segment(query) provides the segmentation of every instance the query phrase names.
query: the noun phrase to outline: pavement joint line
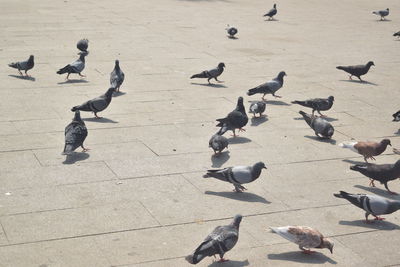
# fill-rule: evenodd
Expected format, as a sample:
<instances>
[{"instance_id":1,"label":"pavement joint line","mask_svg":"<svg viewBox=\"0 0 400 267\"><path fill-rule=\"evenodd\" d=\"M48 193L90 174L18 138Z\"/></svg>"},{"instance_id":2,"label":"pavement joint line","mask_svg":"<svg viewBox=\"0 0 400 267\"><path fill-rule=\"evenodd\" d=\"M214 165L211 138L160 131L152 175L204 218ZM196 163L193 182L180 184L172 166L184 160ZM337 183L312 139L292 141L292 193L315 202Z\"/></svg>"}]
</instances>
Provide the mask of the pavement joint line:
<instances>
[{"instance_id":1,"label":"pavement joint line","mask_svg":"<svg viewBox=\"0 0 400 267\"><path fill-rule=\"evenodd\" d=\"M136 201L140 203L140 204L148 213L158 224L159 226L163 226L163 225L151 212L142 202L143 201L138 200Z\"/></svg>"},{"instance_id":2,"label":"pavement joint line","mask_svg":"<svg viewBox=\"0 0 400 267\"><path fill-rule=\"evenodd\" d=\"M1 222L0 220L0 224L5 237L8 243L10 243L9 239L8 238L7 234L2 223Z\"/></svg>"}]
</instances>

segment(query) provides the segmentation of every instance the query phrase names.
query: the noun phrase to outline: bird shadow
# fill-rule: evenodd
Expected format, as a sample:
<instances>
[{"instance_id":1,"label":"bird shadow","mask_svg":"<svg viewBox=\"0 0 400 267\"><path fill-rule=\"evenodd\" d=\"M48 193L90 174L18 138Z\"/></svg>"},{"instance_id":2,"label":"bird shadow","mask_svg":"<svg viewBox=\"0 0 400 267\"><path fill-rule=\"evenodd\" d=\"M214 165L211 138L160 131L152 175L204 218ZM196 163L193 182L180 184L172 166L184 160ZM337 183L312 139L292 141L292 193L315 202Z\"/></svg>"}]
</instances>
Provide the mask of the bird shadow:
<instances>
[{"instance_id":1,"label":"bird shadow","mask_svg":"<svg viewBox=\"0 0 400 267\"><path fill-rule=\"evenodd\" d=\"M387 19L381 20L379 19L374 21L379 22L390 22L393 20Z\"/></svg>"},{"instance_id":2,"label":"bird shadow","mask_svg":"<svg viewBox=\"0 0 400 267\"><path fill-rule=\"evenodd\" d=\"M304 137L314 140L325 143L329 143L333 145L336 145L336 140L327 138L323 138L315 136L305 135Z\"/></svg>"},{"instance_id":3,"label":"bird shadow","mask_svg":"<svg viewBox=\"0 0 400 267\"><path fill-rule=\"evenodd\" d=\"M260 125L265 122L269 120L268 119L266 115L262 115L261 117L252 117L251 120L251 126L256 126Z\"/></svg>"},{"instance_id":4,"label":"bird shadow","mask_svg":"<svg viewBox=\"0 0 400 267\"><path fill-rule=\"evenodd\" d=\"M271 19L265 19L264 21L276 22L280 20L273 18Z\"/></svg>"},{"instance_id":5,"label":"bird shadow","mask_svg":"<svg viewBox=\"0 0 400 267\"><path fill-rule=\"evenodd\" d=\"M210 267L218 267L222 266L231 267L237 267L250 266L248 259L247 259L243 261L239 261L229 260L225 262L221 262L215 261L209 265L207 266Z\"/></svg>"},{"instance_id":6,"label":"bird shadow","mask_svg":"<svg viewBox=\"0 0 400 267\"><path fill-rule=\"evenodd\" d=\"M230 157L229 152L230 151L225 151L223 152L218 154L214 154L211 156L212 166L214 168L216 168L221 167L224 163L228 161Z\"/></svg>"},{"instance_id":7,"label":"bird shadow","mask_svg":"<svg viewBox=\"0 0 400 267\"><path fill-rule=\"evenodd\" d=\"M351 80L347 79L349 80L341 80L339 81L354 83L361 84L365 84L377 86L378 84L371 82L363 80L364 81L355 80Z\"/></svg>"},{"instance_id":8,"label":"bird shadow","mask_svg":"<svg viewBox=\"0 0 400 267\"><path fill-rule=\"evenodd\" d=\"M299 251L290 251L292 252L288 252L273 254L268 254L268 259L271 260L276 260L289 261L302 263L309 264L320 264L327 263L336 264L338 263L334 260L319 252L312 253L314 254L312 255L308 255L303 253Z\"/></svg>"},{"instance_id":9,"label":"bird shadow","mask_svg":"<svg viewBox=\"0 0 400 267\"><path fill-rule=\"evenodd\" d=\"M272 203L263 197L255 194L254 193L246 192L239 193L235 192L221 192L205 191L205 194L209 195L218 196L235 200L243 201L248 202L258 202L268 204Z\"/></svg>"},{"instance_id":10,"label":"bird shadow","mask_svg":"<svg viewBox=\"0 0 400 267\"><path fill-rule=\"evenodd\" d=\"M231 144L240 144L247 143L251 142L251 139L244 137L238 136L238 135L235 137L230 137L228 140L230 145Z\"/></svg>"},{"instance_id":11,"label":"bird shadow","mask_svg":"<svg viewBox=\"0 0 400 267\"><path fill-rule=\"evenodd\" d=\"M371 223L366 223L366 221L365 220L361 220L349 221L342 220L338 222L340 225L351 226L355 226L362 227L379 230L396 230L400 229L400 226L391 222L385 221L386 220L379 221L371 220Z\"/></svg>"},{"instance_id":12,"label":"bird shadow","mask_svg":"<svg viewBox=\"0 0 400 267\"><path fill-rule=\"evenodd\" d=\"M232 36L228 36L229 39L236 40L238 39L238 37Z\"/></svg>"},{"instance_id":13,"label":"bird shadow","mask_svg":"<svg viewBox=\"0 0 400 267\"><path fill-rule=\"evenodd\" d=\"M126 92L116 91L118 92L114 92L113 95L113 97L117 97L127 94Z\"/></svg>"},{"instance_id":14,"label":"bird shadow","mask_svg":"<svg viewBox=\"0 0 400 267\"><path fill-rule=\"evenodd\" d=\"M398 195L390 194L386 189L382 189L377 187L373 187L358 185L354 185L355 188L357 188L373 193L377 195L379 195L383 197L392 199L396 200L400 200L400 195Z\"/></svg>"},{"instance_id":15,"label":"bird shadow","mask_svg":"<svg viewBox=\"0 0 400 267\"><path fill-rule=\"evenodd\" d=\"M91 156L88 153L84 152L74 152L74 153L67 155L65 160L61 163L68 165L73 164L76 162L85 160L89 158Z\"/></svg>"},{"instance_id":16,"label":"bird shadow","mask_svg":"<svg viewBox=\"0 0 400 267\"><path fill-rule=\"evenodd\" d=\"M12 74L8 75L8 76L24 80L34 81L37 79L31 76L29 76L13 75Z\"/></svg>"},{"instance_id":17,"label":"bird shadow","mask_svg":"<svg viewBox=\"0 0 400 267\"><path fill-rule=\"evenodd\" d=\"M288 104L285 102L278 100L269 100L265 101L267 104L274 105L279 105L290 106L290 104Z\"/></svg>"},{"instance_id":18,"label":"bird shadow","mask_svg":"<svg viewBox=\"0 0 400 267\"><path fill-rule=\"evenodd\" d=\"M343 159L342 161L348 163L358 165L366 165L368 164L364 161L360 161L347 159Z\"/></svg>"},{"instance_id":19,"label":"bird shadow","mask_svg":"<svg viewBox=\"0 0 400 267\"><path fill-rule=\"evenodd\" d=\"M87 80L79 79L68 79L70 80L66 80L62 82L56 83L59 84L68 84L72 83L70 84L77 83L88 83L88 81Z\"/></svg>"},{"instance_id":20,"label":"bird shadow","mask_svg":"<svg viewBox=\"0 0 400 267\"><path fill-rule=\"evenodd\" d=\"M95 122L104 123L118 123L118 121L116 121L106 118L103 117L99 118L93 117L95 118L85 118L81 120L86 121Z\"/></svg>"},{"instance_id":21,"label":"bird shadow","mask_svg":"<svg viewBox=\"0 0 400 267\"><path fill-rule=\"evenodd\" d=\"M228 87L222 84L215 84L211 83L211 84L206 83L208 84L204 83L199 83L191 82L191 84L196 85L209 87L222 88L226 88Z\"/></svg>"},{"instance_id":22,"label":"bird shadow","mask_svg":"<svg viewBox=\"0 0 400 267\"><path fill-rule=\"evenodd\" d=\"M326 117L321 117L323 119L329 122L336 121L339 119L327 117L325 116ZM304 118L302 117L296 117L292 119L296 120L304 120ZM321 116L317 116L319 117Z\"/></svg>"}]
</instances>

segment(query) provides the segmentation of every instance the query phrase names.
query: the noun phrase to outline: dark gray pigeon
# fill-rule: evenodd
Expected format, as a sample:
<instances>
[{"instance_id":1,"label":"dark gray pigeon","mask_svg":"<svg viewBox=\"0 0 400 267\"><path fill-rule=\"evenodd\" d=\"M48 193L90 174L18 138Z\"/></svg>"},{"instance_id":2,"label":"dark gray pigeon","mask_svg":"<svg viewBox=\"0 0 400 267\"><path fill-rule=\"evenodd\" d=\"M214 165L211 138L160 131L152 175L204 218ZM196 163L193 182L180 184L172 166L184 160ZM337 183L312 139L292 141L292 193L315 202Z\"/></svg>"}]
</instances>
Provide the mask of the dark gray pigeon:
<instances>
[{"instance_id":1,"label":"dark gray pigeon","mask_svg":"<svg viewBox=\"0 0 400 267\"><path fill-rule=\"evenodd\" d=\"M89 40L87 39L82 39L77 42L77 47L80 51L88 53L88 46Z\"/></svg>"},{"instance_id":2,"label":"dark gray pigeon","mask_svg":"<svg viewBox=\"0 0 400 267\"><path fill-rule=\"evenodd\" d=\"M67 65L59 70L58 72L57 70L57 74L61 74L68 73L66 80L68 80L70 74L72 73L76 73L80 75L81 77L85 77L85 76L81 74L81 73L85 67L85 56L87 56L87 53L85 52L81 52L80 55L79 59L78 59L72 63Z\"/></svg>"},{"instance_id":3,"label":"dark gray pigeon","mask_svg":"<svg viewBox=\"0 0 400 267\"><path fill-rule=\"evenodd\" d=\"M263 94L262 100L266 100L264 98L266 94L271 94L275 97L279 97L280 98L282 96L275 95L276 91L277 91L282 87L284 82L283 77L287 76L285 72L281 71L276 78L258 86L252 89L248 90L247 95L251 96L252 95L259 93Z\"/></svg>"},{"instance_id":4,"label":"dark gray pigeon","mask_svg":"<svg viewBox=\"0 0 400 267\"><path fill-rule=\"evenodd\" d=\"M242 215L236 215L233 220L231 224L223 226L219 226L214 229L205 239L198 247L193 253L185 257L188 262L192 264L197 264L203 259L208 256L213 256L217 254L220 256L219 262L224 262L229 260L223 258L224 254L233 248L236 244L238 240L239 236L239 227L242 219Z\"/></svg>"},{"instance_id":5,"label":"dark gray pigeon","mask_svg":"<svg viewBox=\"0 0 400 267\"><path fill-rule=\"evenodd\" d=\"M217 64L219 65L215 68L210 70L206 70L198 74L196 74L192 75L190 79L197 78L206 78L208 79L208 83L211 84L210 81L210 80L214 78L216 81L221 82L216 78L219 76L223 73L225 65L225 64L221 62L221 63Z\"/></svg>"},{"instance_id":6,"label":"dark gray pigeon","mask_svg":"<svg viewBox=\"0 0 400 267\"><path fill-rule=\"evenodd\" d=\"M400 37L400 31L396 32L392 35L395 36Z\"/></svg>"},{"instance_id":7,"label":"dark gray pigeon","mask_svg":"<svg viewBox=\"0 0 400 267\"><path fill-rule=\"evenodd\" d=\"M350 169L354 171L357 171L366 176L370 178L370 186L375 187L374 180L376 180L383 184L389 193L393 194L397 194L397 193L390 191L388 187L388 182L396 179L400 177L400 159L394 164L371 164L363 165L359 164L351 166Z\"/></svg>"},{"instance_id":8,"label":"dark gray pigeon","mask_svg":"<svg viewBox=\"0 0 400 267\"><path fill-rule=\"evenodd\" d=\"M222 181L228 182L233 184L235 188L234 191L237 192L241 192L247 189L241 185L244 184L249 183L258 179L261 174L262 169L268 169L263 162L259 162L251 166L241 166L229 167L221 169L216 169L208 170L207 173L202 178L208 178L210 177L218 179Z\"/></svg>"},{"instance_id":9,"label":"dark gray pigeon","mask_svg":"<svg viewBox=\"0 0 400 267\"><path fill-rule=\"evenodd\" d=\"M236 136L235 130L239 128L239 131L244 131L246 130L242 128L248 123L248 117L245 110L243 103L243 99L244 98L240 97L238 99L236 109L231 112L224 118L219 119L215 120L218 121L217 127L221 127L217 134L222 135L227 131L229 130L233 131L233 136Z\"/></svg>"},{"instance_id":10,"label":"dark gray pigeon","mask_svg":"<svg viewBox=\"0 0 400 267\"><path fill-rule=\"evenodd\" d=\"M124 80L124 73L120 68L119 64L119 60L116 60L115 62L115 66L113 70L110 75L110 81L111 87L115 88L115 92L119 92L120 87L122 84Z\"/></svg>"},{"instance_id":11,"label":"dark gray pigeon","mask_svg":"<svg viewBox=\"0 0 400 267\"><path fill-rule=\"evenodd\" d=\"M235 36L238 32L237 28L230 26L228 25L230 24L228 24L226 29L228 34L229 34L229 38L235 38Z\"/></svg>"},{"instance_id":12,"label":"dark gray pigeon","mask_svg":"<svg viewBox=\"0 0 400 267\"><path fill-rule=\"evenodd\" d=\"M379 215L390 214L400 209L400 201L396 200L392 200L375 195L357 194L353 194L342 191L338 194L334 194L334 196L339 198L343 198L347 200L354 205L366 211L365 216L367 224L369 223L368 216L372 214L375 218L375 220L384 220L384 218L379 217Z\"/></svg>"},{"instance_id":13,"label":"dark gray pigeon","mask_svg":"<svg viewBox=\"0 0 400 267\"><path fill-rule=\"evenodd\" d=\"M18 69L19 73L23 76L21 70L25 71L26 76L30 76L26 72L34 67L34 56L32 55L30 55L27 61L15 62L8 64L8 66L14 68Z\"/></svg>"},{"instance_id":14,"label":"dark gray pigeon","mask_svg":"<svg viewBox=\"0 0 400 267\"><path fill-rule=\"evenodd\" d=\"M398 111L392 115L394 119L392 120L395 121L400 121L400 110Z\"/></svg>"},{"instance_id":15,"label":"dark gray pigeon","mask_svg":"<svg viewBox=\"0 0 400 267\"><path fill-rule=\"evenodd\" d=\"M330 139L332 136L334 132L334 128L333 127L329 122L324 119L323 118L308 114L302 111L298 111L303 117L306 122L314 131L316 136L320 138L325 138Z\"/></svg>"},{"instance_id":16,"label":"dark gray pigeon","mask_svg":"<svg viewBox=\"0 0 400 267\"><path fill-rule=\"evenodd\" d=\"M270 10L264 15L262 16L267 17L268 15L269 19L268 20L274 19L273 18L273 16L277 14L276 4L274 4L272 9Z\"/></svg>"},{"instance_id":17,"label":"dark gray pigeon","mask_svg":"<svg viewBox=\"0 0 400 267\"><path fill-rule=\"evenodd\" d=\"M83 146L83 142L84 142L88 134L88 132L84 122L81 118L80 116L80 112L79 111L75 111L75 115L71 123L66 126L65 131L65 144L64 149L62 154L65 155L69 155L79 147L82 147L84 153L88 150L88 149Z\"/></svg>"},{"instance_id":18,"label":"dark gray pigeon","mask_svg":"<svg viewBox=\"0 0 400 267\"><path fill-rule=\"evenodd\" d=\"M389 15L389 8L388 8L384 10L374 11L372 13L381 17L380 20L385 20L385 17Z\"/></svg>"},{"instance_id":19,"label":"dark gray pigeon","mask_svg":"<svg viewBox=\"0 0 400 267\"><path fill-rule=\"evenodd\" d=\"M72 111L76 111L78 110L83 111L94 112L95 117L98 118L97 113L102 111L106 109L110 103L112 99L112 95L114 91L114 88L109 88L106 93L98 97L91 100L87 101L81 105L75 106L70 110Z\"/></svg>"},{"instance_id":20,"label":"dark gray pigeon","mask_svg":"<svg viewBox=\"0 0 400 267\"><path fill-rule=\"evenodd\" d=\"M365 75L369 70L371 66L375 66L375 65L373 61L369 61L366 65L362 65L346 66L337 66L336 68L340 70L342 70L350 74L349 79L352 80L352 76L356 76L360 81L363 81L360 76Z\"/></svg>"},{"instance_id":21,"label":"dark gray pigeon","mask_svg":"<svg viewBox=\"0 0 400 267\"><path fill-rule=\"evenodd\" d=\"M332 106L334 101L334 97L333 96L329 96L327 99L319 98L311 99L303 101L300 101L296 100L291 102L294 104L298 104L302 106L312 108L312 114L313 116L315 111L316 111L322 116L323 116L320 111L324 111L329 110Z\"/></svg>"},{"instance_id":22,"label":"dark gray pigeon","mask_svg":"<svg viewBox=\"0 0 400 267\"><path fill-rule=\"evenodd\" d=\"M228 145L229 143L227 138L221 135L215 134L214 134L209 141L209 147L211 147L214 151L214 152L217 156L217 152L220 153L226 148L228 148Z\"/></svg>"},{"instance_id":23,"label":"dark gray pigeon","mask_svg":"<svg viewBox=\"0 0 400 267\"><path fill-rule=\"evenodd\" d=\"M259 102L254 102L250 105L249 112L253 114L253 116L254 118L257 112L259 115L259 117L261 117L263 112L265 111L266 107L266 103L263 101L257 101Z\"/></svg>"}]
</instances>

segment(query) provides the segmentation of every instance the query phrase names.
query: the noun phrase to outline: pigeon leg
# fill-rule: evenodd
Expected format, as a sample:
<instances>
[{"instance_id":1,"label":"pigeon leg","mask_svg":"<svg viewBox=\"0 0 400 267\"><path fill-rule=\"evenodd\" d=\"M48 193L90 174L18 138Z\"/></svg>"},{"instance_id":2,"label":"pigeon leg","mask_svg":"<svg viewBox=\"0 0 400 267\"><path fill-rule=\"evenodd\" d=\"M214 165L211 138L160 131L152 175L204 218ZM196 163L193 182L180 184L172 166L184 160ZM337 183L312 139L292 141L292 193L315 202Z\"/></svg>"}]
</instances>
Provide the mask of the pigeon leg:
<instances>
[{"instance_id":1,"label":"pigeon leg","mask_svg":"<svg viewBox=\"0 0 400 267\"><path fill-rule=\"evenodd\" d=\"M365 214L365 219L366 217L365 223L368 223L366 224L373 223L369 220L368 219L369 214L367 211Z\"/></svg>"},{"instance_id":2,"label":"pigeon leg","mask_svg":"<svg viewBox=\"0 0 400 267\"><path fill-rule=\"evenodd\" d=\"M380 220L378 221L384 220L386 219L378 216L373 216L376 218L373 220Z\"/></svg>"},{"instance_id":3,"label":"pigeon leg","mask_svg":"<svg viewBox=\"0 0 400 267\"><path fill-rule=\"evenodd\" d=\"M225 81L221 81L217 79L217 77L214 78L217 82L222 83Z\"/></svg>"},{"instance_id":4,"label":"pigeon leg","mask_svg":"<svg viewBox=\"0 0 400 267\"><path fill-rule=\"evenodd\" d=\"M97 114L97 112L94 112L94 114L97 119L101 119L103 117L99 117Z\"/></svg>"},{"instance_id":5,"label":"pigeon leg","mask_svg":"<svg viewBox=\"0 0 400 267\"><path fill-rule=\"evenodd\" d=\"M86 152L90 150L89 148L85 148L82 144L81 146L83 150L82 151L82 152Z\"/></svg>"},{"instance_id":6,"label":"pigeon leg","mask_svg":"<svg viewBox=\"0 0 400 267\"><path fill-rule=\"evenodd\" d=\"M282 98L282 96L276 95L273 93L272 95L277 98Z\"/></svg>"},{"instance_id":7,"label":"pigeon leg","mask_svg":"<svg viewBox=\"0 0 400 267\"><path fill-rule=\"evenodd\" d=\"M25 70L25 74L28 78L30 76L27 74L27 70Z\"/></svg>"},{"instance_id":8,"label":"pigeon leg","mask_svg":"<svg viewBox=\"0 0 400 267\"><path fill-rule=\"evenodd\" d=\"M22 77L23 75L23 74L18 68L18 72L19 72Z\"/></svg>"},{"instance_id":9,"label":"pigeon leg","mask_svg":"<svg viewBox=\"0 0 400 267\"><path fill-rule=\"evenodd\" d=\"M82 73L78 73L80 77L85 77L87 76L80 74Z\"/></svg>"},{"instance_id":10,"label":"pigeon leg","mask_svg":"<svg viewBox=\"0 0 400 267\"><path fill-rule=\"evenodd\" d=\"M265 95L266 95L265 93L262 97L263 102L264 101L268 101L265 99Z\"/></svg>"},{"instance_id":11,"label":"pigeon leg","mask_svg":"<svg viewBox=\"0 0 400 267\"><path fill-rule=\"evenodd\" d=\"M397 193L390 190L388 187L388 186L386 182L384 185L388 192L393 195L397 195Z\"/></svg>"},{"instance_id":12,"label":"pigeon leg","mask_svg":"<svg viewBox=\"0 0 400 267\"><path fill-rule=\"evenodd\" d=\"M370 183L369 186L374 187L375 187L374 180L372 179L370 179Z\"/></svg>"},{"instance_id":13,"label":"pigeon leg","mask_svg":"<svg viewBox=\"0 0 400 267\"><path fill-rule=\"evenodd\" d=\"M322 114L319 110L317 110L318 114L320 114L321 117L326 117L326 116Z\"/></svg>"},{"instance_id":14,"label":"pigeon leg","mask_svg":"<svg viewBox=\"0 0 400 267\"><path fill-rule=\"evenodd\" d=\"M303 253L309 255L315 253L315 251L311 251L310 249L306 249L300 246L299 247L302 251Z\"/></svg>"},{"instance_id":15,"label":"pigeon leg","mask_svg":"<svg viewBox=\"0 0 400 267\"><path fill-rule=\"evenodd\" d=\"M354 75L350 75L349 78L351 80L352 80L352 76Z\"/></svg>"},{"instance_id":16,"label":"pigeon leg","mask_svg":"<svg viewBox=\"0 0 400 267\"><path fill-rule=\"evenodd\" d=\"M69 78L70 72L69 74L68 72L66 79L67 81Z\"/></svg>"},{"instance_id":17,"label":"pigeon leg","mask_svg":"<svg viewBox=\"0 0 400 267\"><path fill-rule=\"evenodd\" d=\"M239 127L239 132L247 131L245 130L247 129L240 128Z\"/></svg>"},{"instance_id":18,"label":"pigeon leg","mask_svg":"<svg viewBox=\"0 0 400 267\"><path fill-rule=\"evenodd\" d=\"M224 259L222 256L218 262L223 262L230 261L228 259Z\"/></svg>"},{"instance_id":19,"label":"pigeon leg","mask_svg":"<svg viewBox=\"0 0 400 267\"><path fill-rule=\"evenodd\" d=\"M358 78L362 83L363 81L360 77L359 75Z\"/></svg>"},{"instance_id":20,"label":"pigeon leg","mask_svg":"<svg viewBox=\"0 0 400 267\"><path fill-rule=\"evenodd\" d=\"M208 78L208 83L211 84L210 81L211 78Z\"/></svg>"}]
</instances>

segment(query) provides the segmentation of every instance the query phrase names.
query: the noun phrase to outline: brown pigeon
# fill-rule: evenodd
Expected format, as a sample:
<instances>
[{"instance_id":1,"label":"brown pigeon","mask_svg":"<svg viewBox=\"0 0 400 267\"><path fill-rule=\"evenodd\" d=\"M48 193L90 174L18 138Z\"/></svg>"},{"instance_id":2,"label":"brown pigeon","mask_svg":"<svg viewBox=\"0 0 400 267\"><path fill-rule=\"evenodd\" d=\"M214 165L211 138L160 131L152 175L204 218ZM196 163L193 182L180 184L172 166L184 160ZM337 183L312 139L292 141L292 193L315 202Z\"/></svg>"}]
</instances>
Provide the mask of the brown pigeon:
<instances>
[{"instance_id":1,"label":"brown pigeon","mask_svg":"<svg viewBox=\"0 0 400 267\"><path fill-rule=\"evenodd\" d=\"M364 156L364 160L368 163L367 159L371 159L375 160L374 156L377 156L383 153L386 149L387 145L391 145L391 143L389 139L384 139L380 141L382 142L368 142L370 141L362 142L364 141L356 142L352 142L340 143L339 146L343 148L347 148L355 152Z\"/></svg>"}]
</instances>

